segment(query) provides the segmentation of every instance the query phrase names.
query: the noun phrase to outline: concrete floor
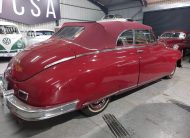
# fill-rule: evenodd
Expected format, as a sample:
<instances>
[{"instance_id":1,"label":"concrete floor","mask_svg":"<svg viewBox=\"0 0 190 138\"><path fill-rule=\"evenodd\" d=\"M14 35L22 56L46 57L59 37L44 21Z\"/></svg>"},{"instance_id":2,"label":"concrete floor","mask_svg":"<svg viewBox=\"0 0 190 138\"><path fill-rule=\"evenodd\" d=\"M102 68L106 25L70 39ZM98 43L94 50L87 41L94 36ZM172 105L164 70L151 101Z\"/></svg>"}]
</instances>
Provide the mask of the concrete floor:
<instances>
[{"instance_id":1,"label":"concrete floor","mask_svg":"<svg viewBox=\"0 0 190 138\"><path fill-rule=\"evenodd\" d=\"M41 138L108 138L114 137L114 136L102 118L103 115L109 113L114 115L118 119L128 132L131 138L190 138L190 99L189 101L190 93L190 63L184 62L184 67L181 69L177 69L176 73L173 79L169 80L162 79L140 88L119 96L113 98L107 109L102 113L93 117L88 118L84 116L79 112L75 112L63 115L58 117L43 121L30 123L17 121L14 117L12 117L8 111L4 106L0 105L0 138L27 138L25 137ZM0 75L6 67L7 62L5 59L4 61L0 63ZM1 98L0 102L2 102Z\"/></svg>"}]
</instances>

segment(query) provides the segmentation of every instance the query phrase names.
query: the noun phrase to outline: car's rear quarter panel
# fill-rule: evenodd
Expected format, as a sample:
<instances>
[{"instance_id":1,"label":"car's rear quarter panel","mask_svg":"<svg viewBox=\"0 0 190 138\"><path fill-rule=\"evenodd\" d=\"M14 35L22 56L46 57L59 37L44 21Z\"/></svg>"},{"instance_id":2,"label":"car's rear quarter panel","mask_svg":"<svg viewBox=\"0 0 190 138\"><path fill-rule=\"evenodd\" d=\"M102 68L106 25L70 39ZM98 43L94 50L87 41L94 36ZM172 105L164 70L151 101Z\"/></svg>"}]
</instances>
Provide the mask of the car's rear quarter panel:
<instances>
[{"instance_id":1,"label":"car's rear quarter panel","mask_svg":"<svg viewBox=\"0 0 190 138\"><path fill-rule=\"evenodd\" d=\"M30 79L26 81L19 83L14 83L20 86L17 86L29 94L29 97L27 103L34 106L49 106L66 103L78 99L80 102L79 108L83 104L100 98L111 94L121 89L132 86L137 84L138 80L139 68L139 62L138 58L134 52L134 50L119 50L117 51L105 52L97 54L85 56L62 63L41 72Z\"/></svg>"}]
</instances>

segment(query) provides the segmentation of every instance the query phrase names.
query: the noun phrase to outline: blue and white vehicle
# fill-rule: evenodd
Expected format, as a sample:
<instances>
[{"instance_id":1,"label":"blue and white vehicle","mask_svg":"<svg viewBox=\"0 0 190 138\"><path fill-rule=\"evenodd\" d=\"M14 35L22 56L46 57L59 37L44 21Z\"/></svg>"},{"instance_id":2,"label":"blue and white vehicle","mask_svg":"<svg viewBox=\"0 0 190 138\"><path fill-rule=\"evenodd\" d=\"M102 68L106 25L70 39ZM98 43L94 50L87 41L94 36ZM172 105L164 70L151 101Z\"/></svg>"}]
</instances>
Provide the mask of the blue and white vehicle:
<instances>
[{"instance_id":1,"label":"blue and white vehicle","mask_svg":"<svg viewBox=\"0 0 190 138\"><path fill-rule=\"evenodd\" d=\"M11 23L7 22L4 22L0 21L0 57L11 57L15 56L18 52L22 51L25 47L25 43L24 43L22 35L19 30L16 24Z\"/></svg>"}]
</instances>

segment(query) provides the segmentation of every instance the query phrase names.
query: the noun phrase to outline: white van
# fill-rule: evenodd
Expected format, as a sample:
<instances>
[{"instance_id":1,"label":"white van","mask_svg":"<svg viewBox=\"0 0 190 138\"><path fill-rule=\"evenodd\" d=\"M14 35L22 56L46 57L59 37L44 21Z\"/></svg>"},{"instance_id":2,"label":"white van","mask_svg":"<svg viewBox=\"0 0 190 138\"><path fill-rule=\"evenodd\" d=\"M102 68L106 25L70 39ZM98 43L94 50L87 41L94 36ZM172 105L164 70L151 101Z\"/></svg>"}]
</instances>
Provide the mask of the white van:
<instances>
[{"instance_id":1,"label":"white van","mask_svg":"<svg viewBox=\"0 0 190 138\"><path fill-rule=\"evenodd\" d=\"M27 43L27 46L33 45L34 44L39 43L48 39L54 34L54 31L53 30L43 29L32 29L34 30L29 30L27 33L26 39Z\"/></svg>"},{"instance_id":2,"label":"white van","mask_svg":"<svg viewBox=\"0 0 190 138\"><path fill-rule=\"evenodd\" d=\"M25 47L25 44L23 40L22 35L19 30L17 26L18 25L12 24L14 23L4 22L0 21L0 57L11 57L15 56L18 52L22 51Z\"/></svg>"}]
</instances>

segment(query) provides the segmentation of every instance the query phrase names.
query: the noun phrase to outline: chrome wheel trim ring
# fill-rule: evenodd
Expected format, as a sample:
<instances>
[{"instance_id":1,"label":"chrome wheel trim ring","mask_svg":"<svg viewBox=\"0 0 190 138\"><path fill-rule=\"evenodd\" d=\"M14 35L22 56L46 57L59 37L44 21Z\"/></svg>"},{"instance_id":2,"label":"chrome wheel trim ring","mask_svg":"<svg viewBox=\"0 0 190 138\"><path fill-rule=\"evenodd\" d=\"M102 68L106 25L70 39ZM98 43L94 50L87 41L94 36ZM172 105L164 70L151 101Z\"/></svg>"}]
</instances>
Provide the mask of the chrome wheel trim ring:
<instances>
[{"instance_id":1,"label":"chrome wheel trim ring","mask_svg":"<svg viewBox=\"0 0 190 138\"><path fill-rule=\"evenodd\" d=\"M88 108L90 111L95 113L100 112L103 110L104 110L104 109L107 105L109 102L109 98L104 98L106 99L99 100L96 102L89 105L88 104Z\"/></svg>"},{"instance_id":2,"label":"chrome wheel trim ring","mask_svg":"<svg viewBox=\"0 0 190 138\"><path fill-rule=\"evenodd\" d=\"M170 77L172 77L175 73L176 69L176 65L175 67L169 76Z\"/></svg>"}]
</instances>

